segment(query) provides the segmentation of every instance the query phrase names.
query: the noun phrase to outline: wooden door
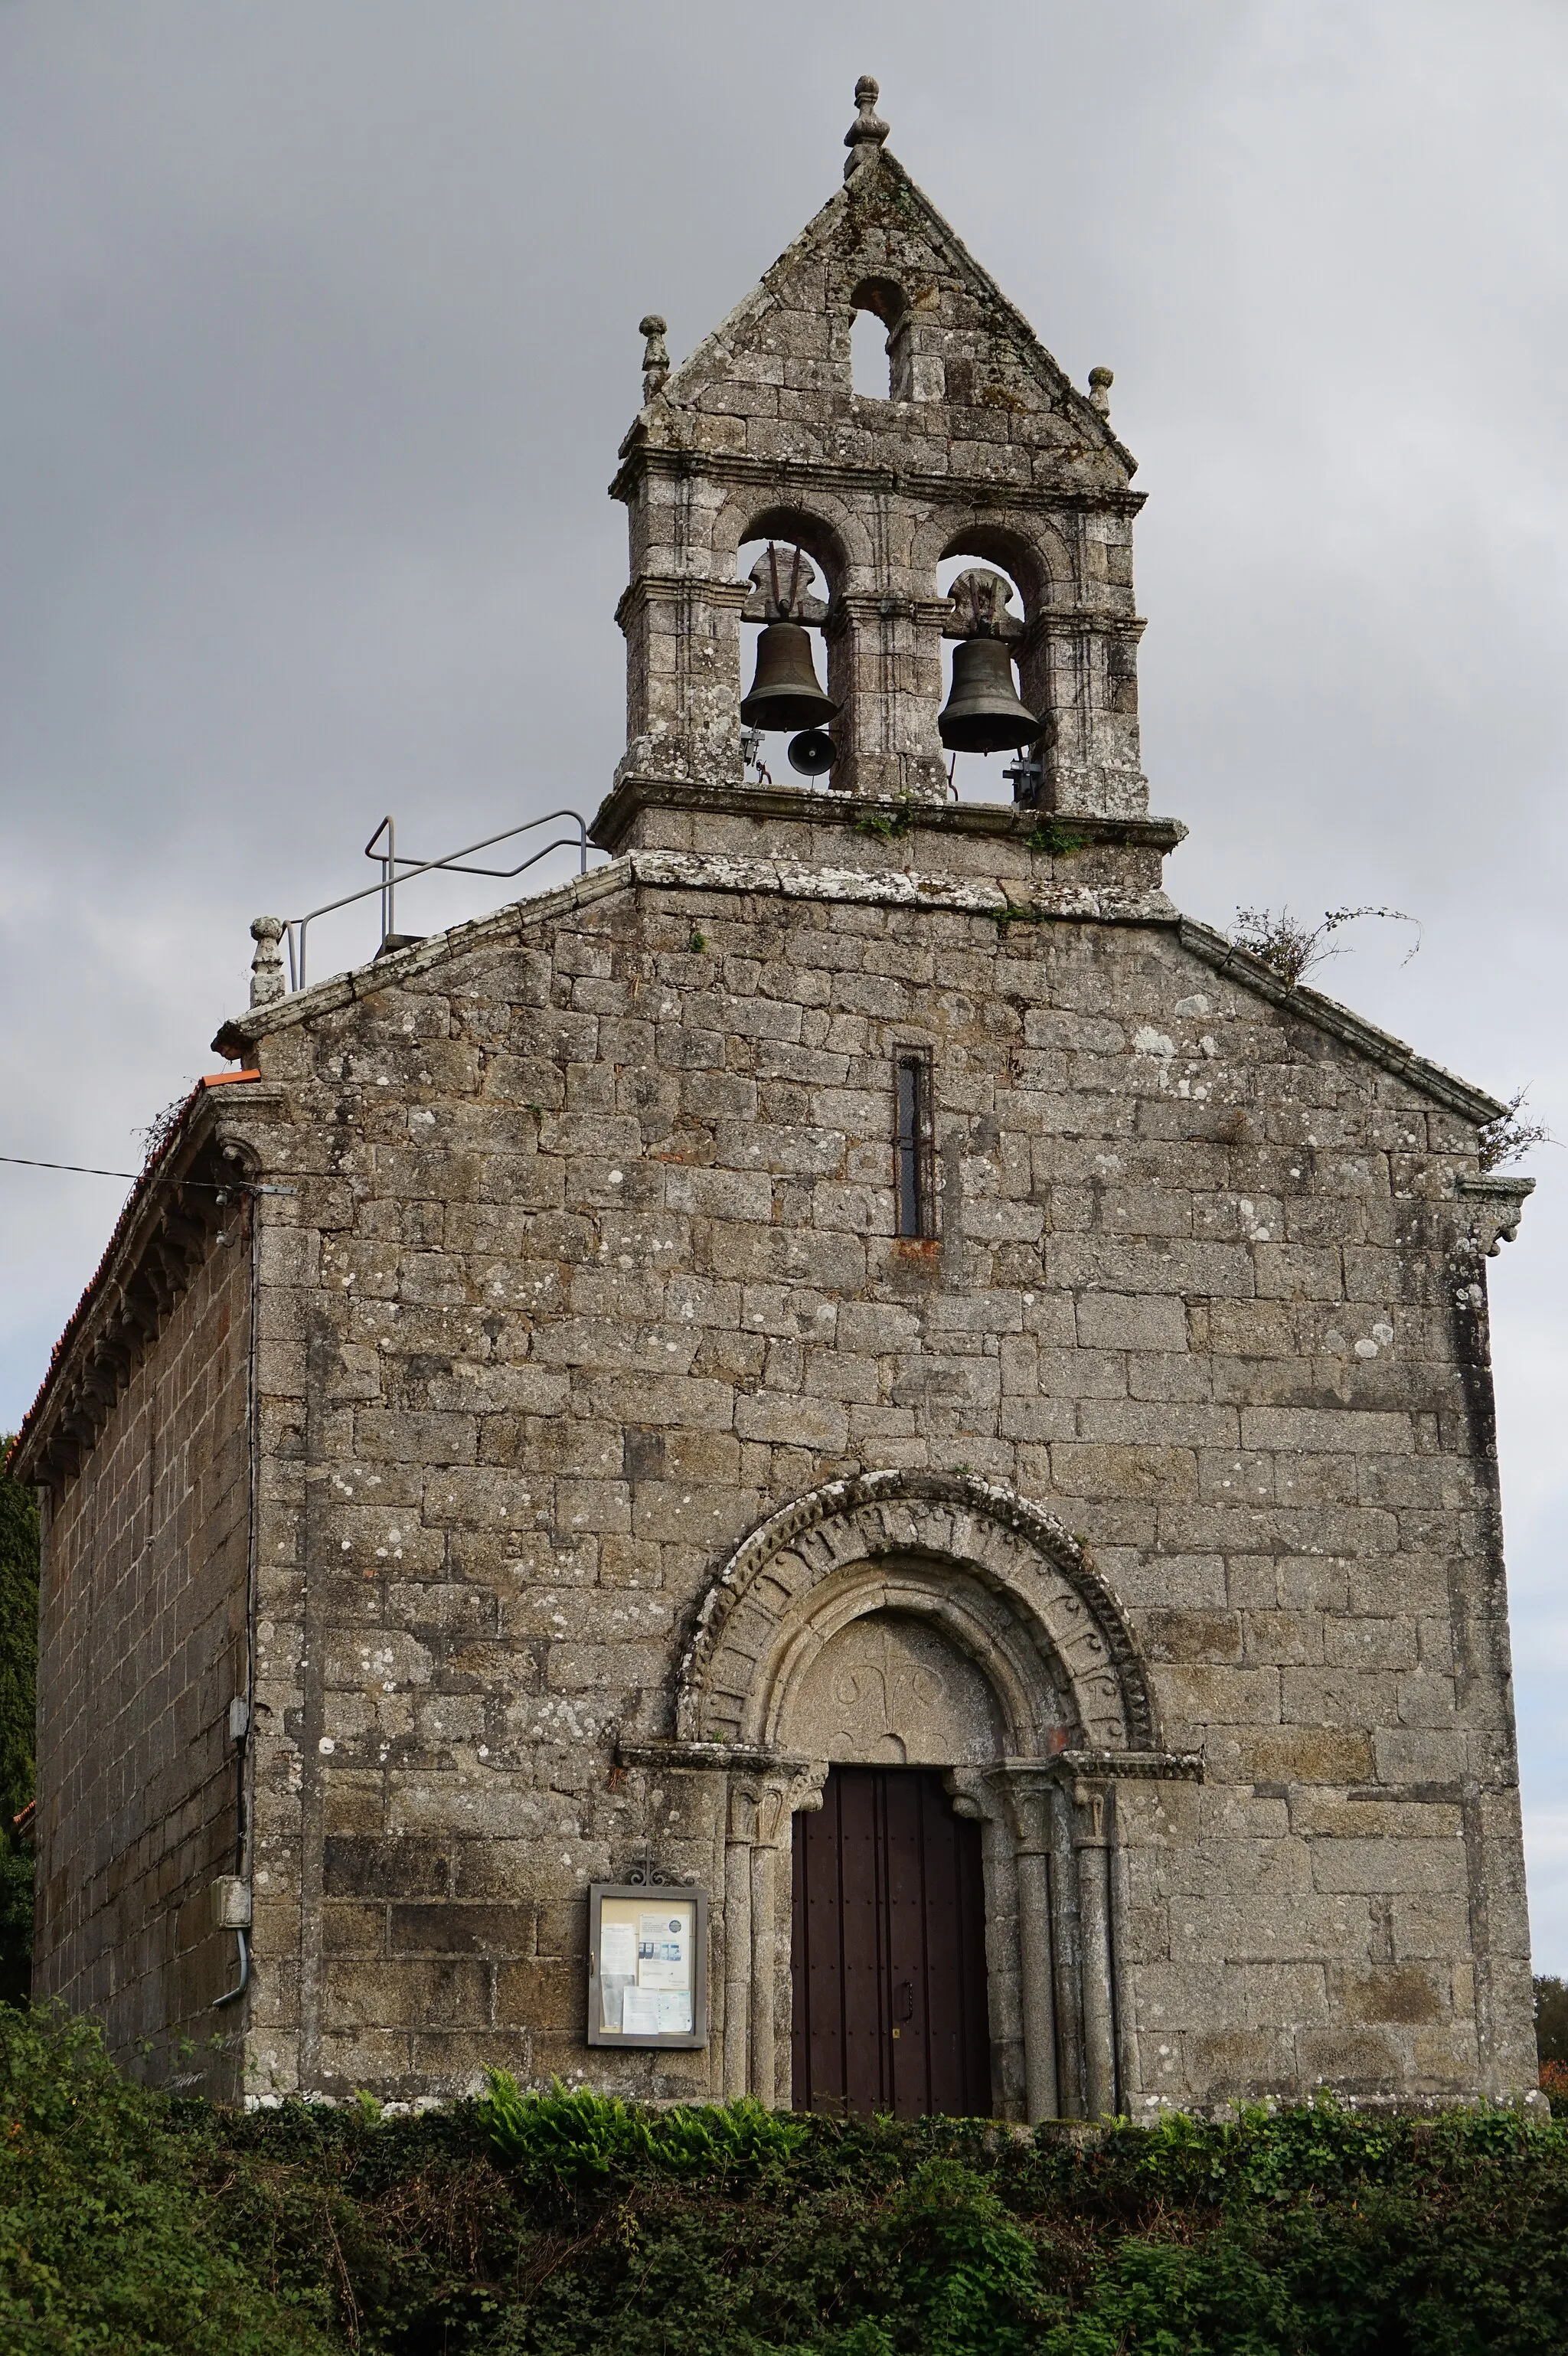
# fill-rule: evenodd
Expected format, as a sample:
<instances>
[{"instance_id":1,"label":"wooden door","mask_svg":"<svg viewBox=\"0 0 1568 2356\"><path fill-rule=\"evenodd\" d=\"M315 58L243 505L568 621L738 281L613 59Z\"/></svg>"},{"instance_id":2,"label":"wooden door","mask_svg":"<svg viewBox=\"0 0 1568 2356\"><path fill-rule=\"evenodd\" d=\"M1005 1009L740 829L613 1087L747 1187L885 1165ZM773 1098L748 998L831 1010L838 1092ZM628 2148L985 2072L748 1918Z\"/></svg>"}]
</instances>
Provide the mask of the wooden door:
<instances>
[{"instance_id":1,"label":"wooden door","mask_svg":"<svg viewBox=\"0 0 1568 2356\"><path fill-rule=\"evenodd\" d=\"M829 1771L821 1811L796 1815L794 1826L792 2080L795 2108L840 2114L989 2115L991 2109L980 1826L955 1815L938 1771L842 1766Z\"/></svg>"}]
</instances>

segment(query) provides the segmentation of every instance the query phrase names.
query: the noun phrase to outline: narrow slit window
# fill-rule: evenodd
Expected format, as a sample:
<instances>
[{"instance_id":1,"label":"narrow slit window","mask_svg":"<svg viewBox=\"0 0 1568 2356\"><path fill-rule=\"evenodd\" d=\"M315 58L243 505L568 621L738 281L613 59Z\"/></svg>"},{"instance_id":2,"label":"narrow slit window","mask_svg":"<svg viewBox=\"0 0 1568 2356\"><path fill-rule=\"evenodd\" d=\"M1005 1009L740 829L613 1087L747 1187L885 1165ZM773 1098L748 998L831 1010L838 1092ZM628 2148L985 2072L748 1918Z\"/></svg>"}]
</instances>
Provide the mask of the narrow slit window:
<instances>
[{"instance_id":1,"label":"narrow slit window","mask_svg":"<svg viewBox=\"0 0 1568 2356\"><path fill-rule=\"evenodd\" d=\"M902 1237L928 1239L935 1235L932 1107L932 1070L930 1055L922 1051L901 1051L895 1060L896 1097L895 1190L896 1233Z\"/></svg>"}]
</instances>

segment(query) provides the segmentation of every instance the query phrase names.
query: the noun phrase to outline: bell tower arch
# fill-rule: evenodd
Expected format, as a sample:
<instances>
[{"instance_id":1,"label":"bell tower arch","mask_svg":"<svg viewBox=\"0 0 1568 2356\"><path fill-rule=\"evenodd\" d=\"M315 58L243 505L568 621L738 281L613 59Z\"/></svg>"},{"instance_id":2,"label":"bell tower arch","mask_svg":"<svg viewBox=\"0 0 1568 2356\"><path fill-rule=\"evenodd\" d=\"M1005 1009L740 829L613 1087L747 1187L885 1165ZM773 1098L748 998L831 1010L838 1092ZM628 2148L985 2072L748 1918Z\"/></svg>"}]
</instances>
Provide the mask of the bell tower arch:
<instances>
[{"instance_id":1,"label":"bell tower arch","mask_svg":"<svg viewBox=\"0 0 1568 2356\"><path fill-rule=\"evenodd\" d=\"M891 154L874 80L860 80L843 185L740 305L678 365L671 367L662 317L645 317L644 402L626 437L611 492L628 509L631 577L618 611L628 646L627 744L598 839L617 849L641 797L744 793L740 618L755 589L736 579L735 551L769 519L806 519L794 537L829 575L824 616L835 755L827 787L848 797L939 806L947 797L948 754L938 728L944 637L961 640L965 669L997 690L1016 659L1024 689L1017 708L1040 724L1025 746L1038 768L1022 798L1073 816L1136 821L1148 810L1137 734L1131 530L1142 497L1130 487L1136 463L1109 424L1106 370L1079 391ZM960 610L937 588L937 562L958 547L983 560L990 549L1024 589L1026 612L1006 650L982 603ZM882 397L856 391L850 353L854 321L870 314L884 330L889 374Z\"/></svg>"}]
</instances>

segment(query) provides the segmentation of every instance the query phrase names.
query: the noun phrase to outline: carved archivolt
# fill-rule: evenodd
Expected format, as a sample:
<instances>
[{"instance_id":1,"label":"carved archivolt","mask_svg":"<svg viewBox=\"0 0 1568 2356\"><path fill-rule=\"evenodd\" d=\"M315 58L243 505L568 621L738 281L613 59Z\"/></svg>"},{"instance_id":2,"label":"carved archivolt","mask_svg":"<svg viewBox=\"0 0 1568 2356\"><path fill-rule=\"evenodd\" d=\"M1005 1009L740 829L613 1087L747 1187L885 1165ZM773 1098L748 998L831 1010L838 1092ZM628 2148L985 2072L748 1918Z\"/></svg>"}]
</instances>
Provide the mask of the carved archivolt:
<instances>
[{"instance_id":1,"label":"carved archivolt","mask_svg":"<svg viewBox=\"0 0 1568 2356\"><path fill-rule=\"evenodd\" d=\"M914 1614L941 1624L945 1636L984 1666L1006 1720L1006 1739L1014 1754L1045 1756L1072 1730L1079 1742L1107 1753L1153 1751L1158 1743L1147 1679L1118 1601L1057 1517L1005 1488L974 1477L887 1471L827 1483L769 1517L741 1544L706 1593L678 1675L676 1732L681 1741L777 1742L791 1702L824 1646L856 1617L872 1610Z\"/></svg>"}]
</instances>

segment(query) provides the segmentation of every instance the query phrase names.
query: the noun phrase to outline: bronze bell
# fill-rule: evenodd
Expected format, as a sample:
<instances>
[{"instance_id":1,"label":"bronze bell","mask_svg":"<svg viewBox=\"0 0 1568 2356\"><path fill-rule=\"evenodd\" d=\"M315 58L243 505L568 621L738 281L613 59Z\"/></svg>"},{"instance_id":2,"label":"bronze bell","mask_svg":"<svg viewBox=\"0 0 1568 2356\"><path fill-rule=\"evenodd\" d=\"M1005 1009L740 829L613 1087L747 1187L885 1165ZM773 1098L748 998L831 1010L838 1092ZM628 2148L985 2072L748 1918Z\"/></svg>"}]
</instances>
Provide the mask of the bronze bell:
<instances>
[{"instance_id":1,"label":"bronze bell","mask_svg":"<svg viewBox=\"0 0 1568 2356\"><path fill-rule=\"evenodd\" d=\"M753 685L739 708L742 725L764 731L814 729L822 727L835 716L838 707L818 685L809 634L805 626L786 620L770 621L760 633Z\"/></svg>"},{"instance_id":2,"label":"bronze bell","mask_svg":"<svg viewBox=\"0 0 1568 2356\"><path fill-rule=\"evenodd\" d=\"M1005 641L995 636L975 636L960 641L955 648L951 691L938 723L943 745L953 751L987 753L1028 745L1041 734L1041 723L1021 701L1015 689L1011 659Z\"/></svg>"}]
</instances>

